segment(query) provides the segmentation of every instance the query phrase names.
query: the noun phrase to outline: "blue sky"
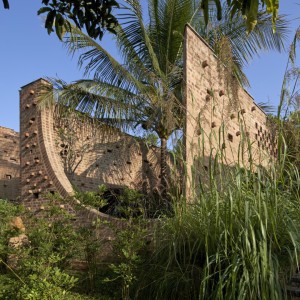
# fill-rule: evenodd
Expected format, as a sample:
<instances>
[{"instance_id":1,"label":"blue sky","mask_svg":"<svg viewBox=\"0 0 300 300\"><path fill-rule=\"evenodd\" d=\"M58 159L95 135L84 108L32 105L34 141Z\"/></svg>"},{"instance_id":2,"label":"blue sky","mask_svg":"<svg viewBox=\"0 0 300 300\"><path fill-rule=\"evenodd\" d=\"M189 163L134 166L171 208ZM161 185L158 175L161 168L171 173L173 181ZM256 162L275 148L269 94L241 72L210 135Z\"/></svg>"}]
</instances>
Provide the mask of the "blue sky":
<instances>
[{"instance_id":1,"label":"blue sky","mask_svg":"<svg viewBox=\"0 0 300 300\"><path fill-rule=\"evenodd\" d=\"M16 0L10 0L11 7L10 10L3 10L1 0L0 7L0 34L1 38L0 73L0 126L9 127L19 132L19 91L22 86L41 77L54 77L58 76L68 82L74 80L82 78L82 72L78 69L76 59L67 55L67 51L62 45L54 34L48 35L46 31L43 27L42 19L36 13L40 6L41 1L24 0L20 1ZM271 105L277 105L279 97L282 79L287 59L287 53L280 54L268 52L261 54L260 58L255 59L245 71L250 81L251 85L250 94L254 97L257 102L265 102L269 101ZM289 14L291 19L300 17L300 0L280 0L280 13ZM115 49L108 35L107 34L102 42L106 48L110 50L112 54L116 54ZM290 44L294 31L300 24L300 19L291 22L291 33L290 38L287 42L287 46Z\"/></svg>"}]
</instances>

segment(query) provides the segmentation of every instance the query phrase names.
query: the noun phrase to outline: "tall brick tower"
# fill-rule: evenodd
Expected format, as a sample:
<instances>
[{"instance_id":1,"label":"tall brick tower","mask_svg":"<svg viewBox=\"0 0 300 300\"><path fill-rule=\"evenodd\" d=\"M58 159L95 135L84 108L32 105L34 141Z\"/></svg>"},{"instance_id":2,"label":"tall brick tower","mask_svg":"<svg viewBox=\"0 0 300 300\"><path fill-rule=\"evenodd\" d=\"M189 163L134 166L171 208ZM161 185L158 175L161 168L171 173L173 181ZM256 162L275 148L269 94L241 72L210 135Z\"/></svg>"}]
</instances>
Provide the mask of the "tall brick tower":
<instances>
[{"instance_id":1,"label":"tall brick tower","mask_svg":"<svg viewBox=\"0 0 300 300\"><path fill-rule=\"evenodd\" d=\"M49 109L41 111L38 107L38 98L45 86L50 84L43 79L39 79L22 87L20 93L20 149L21 157L20 161L21 183L21 201L27 207L37 211L46 201L43 195L47 193L53 193L57 191L61 196L66 197L72 194L73 190L71 185L65 174L55 150L55 139L53 129L53 116Z\"/></svg>"}]
</instances>

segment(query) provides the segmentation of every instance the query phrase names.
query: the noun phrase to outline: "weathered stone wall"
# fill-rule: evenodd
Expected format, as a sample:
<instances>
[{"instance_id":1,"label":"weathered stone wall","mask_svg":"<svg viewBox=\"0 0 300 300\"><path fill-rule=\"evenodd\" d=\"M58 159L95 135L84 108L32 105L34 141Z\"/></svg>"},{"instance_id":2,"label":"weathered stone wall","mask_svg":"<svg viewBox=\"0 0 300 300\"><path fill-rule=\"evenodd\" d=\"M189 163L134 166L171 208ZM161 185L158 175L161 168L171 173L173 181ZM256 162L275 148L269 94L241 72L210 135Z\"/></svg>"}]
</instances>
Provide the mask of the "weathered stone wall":
<instances>
[{"instance_id":1,"label":"weathered stone wall","mask_svg":"<svg viewBox=\"0 0 300 300\"><path fill-rule=\"evenodd\" d=\"M20 196L20 166L19 143L19 134L11 129L5 128L0 126L0 199L4 199L15 200Z\"/></svg>"},{"instance_id":2,"label":"weathered stone wall","mask_svg":"<svg viewBox=\"0 0 300 300\"><path fill-rule=\"evenodd\" d=\"M239 163L240 166L248 168L257 165L267 166L272 159L277 156L276 142L267 127L267 119L265 114L255 103L250 95L243 89L234 83L232 76L218 59L212 50L206 43L190 26L186 26L185 39L185 68L184 72L186 86L185 95L187 114L185 128L186 161L189 171L187 177L188 182L192 178L191 167L197 165L200 159L204 171L208 166L210 157L215 157L217 153L220 161L229 166Z\"/></svg>"}]
</instances>

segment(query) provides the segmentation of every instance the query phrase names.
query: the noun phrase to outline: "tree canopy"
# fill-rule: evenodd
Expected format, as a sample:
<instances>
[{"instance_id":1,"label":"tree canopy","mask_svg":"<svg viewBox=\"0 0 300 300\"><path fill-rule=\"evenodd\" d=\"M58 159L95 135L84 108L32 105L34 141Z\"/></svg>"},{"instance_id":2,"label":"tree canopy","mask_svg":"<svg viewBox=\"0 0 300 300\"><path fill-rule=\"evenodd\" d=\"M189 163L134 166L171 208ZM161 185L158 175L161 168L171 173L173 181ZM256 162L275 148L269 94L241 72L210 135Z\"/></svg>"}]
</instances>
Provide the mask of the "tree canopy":
<instances>
[{"instance_id":1,"label":"tree canopy","mask_svg":"<svg viewBox=\"0 0 300 300\"><path fill-rule=\"evenodd\" d=\"M42 6L37 14L46 14L46 18L45 27L49 34L55 30L57 35L61 40L65 30L66 20L72 20L78 28L86 30L89 36L96 39L101 38L106 30L114 32L118 22L116 16L112 13L112 9L120 6L116 0L92 0L88 1L72 0L42 0ZM258 20L258 13L262 8L267 13L272 15L273 28L275 31L275 24L278 16L279 0L226 0L232 18L238 14L242 15L246 19L247 31L250 32L255 28ZM202 0L199 5L203 11L205 23L208 24L211 7L215 6L217 13L216 15L218 20L221 20L223 16L221 0ZM9 9L9 0L2 0L5 9Z\"/></svg>"}]
</instances>

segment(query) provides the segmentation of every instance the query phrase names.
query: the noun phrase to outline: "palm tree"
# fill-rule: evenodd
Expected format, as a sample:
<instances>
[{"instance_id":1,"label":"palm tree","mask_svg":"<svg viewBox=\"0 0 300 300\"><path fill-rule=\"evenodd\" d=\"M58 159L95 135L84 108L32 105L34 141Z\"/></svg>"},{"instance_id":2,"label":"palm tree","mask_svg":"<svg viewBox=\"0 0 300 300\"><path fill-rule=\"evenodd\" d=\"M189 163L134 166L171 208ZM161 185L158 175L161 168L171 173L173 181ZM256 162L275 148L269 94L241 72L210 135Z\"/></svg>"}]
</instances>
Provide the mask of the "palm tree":
<instances>
[{"instance_id":1,"label":"palm tree","mask_svg":"<svg viewBox=\"0 0 300 300\"><path fill-rule=\"evenodd\" d=\"M161 159L161 194L165 198L168 184L167 175L167 141L174 131L182 128L184 118L183 95L183 37L185 26L188 22L207 40L214 49L218 49L218 44L222 37L227 37L232 49L235 74L245 84L245 78L241 70L243 65L261 49L282 49L282 41L286 33L286 24L281 18L277 23L276 34L272 33L272 20L262 15L255 29L247 36L245 32L245 24L239 16L230 21L229 14L225 14L221 22L214 23L206 27L200 8L200 1L186 0L148 0L149 22L144 23L141 5L136 0L128 0L125 9L126 13L119 17L120 24L116 30L116 41L123 63L118 62L110 53L94 40L75 27L71 26L67 28L69 33L64 42L71 54L78 51L83 51L79 58L79 65L85 67L85 75L92 75L92 79L79 80L71 84L66 84L59 80L54 82L60 103L71 105L78 110L83 111L112 125L122 128L129 128L149 130L155 132L160 139Z\"/></svg>"}]
</instances>

